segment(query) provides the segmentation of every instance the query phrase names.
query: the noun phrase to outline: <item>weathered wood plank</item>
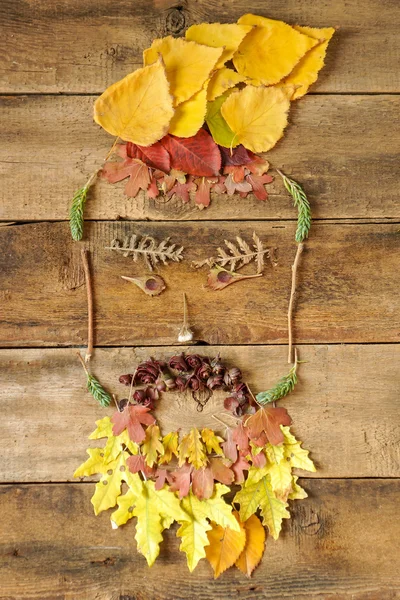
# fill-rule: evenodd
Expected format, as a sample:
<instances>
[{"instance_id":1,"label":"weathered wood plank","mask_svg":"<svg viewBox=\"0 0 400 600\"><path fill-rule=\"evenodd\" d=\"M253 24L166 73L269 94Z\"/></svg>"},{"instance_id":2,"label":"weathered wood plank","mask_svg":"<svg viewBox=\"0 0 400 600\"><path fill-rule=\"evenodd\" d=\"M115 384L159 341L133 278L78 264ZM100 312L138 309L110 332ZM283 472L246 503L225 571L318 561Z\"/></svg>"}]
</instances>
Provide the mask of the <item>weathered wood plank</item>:
<instances>
[{"instance_id":1,"label":"weathered wood plank","mask_svg":"<svg viewBox=\"0 0 400 600\"><path fill-rule=\"evenodd\" d=\"M397 158L400 153L400 139L391 132L399 112L400 96L334 97L312 96L293 104L290 125L285 136L275 149L268 154L271 164L282 169L302 183L310 197L314 218L400 218L398 198ZM3 113L1 128L3 143L0 148L0 174L3 180L0 195L0 220L67 220L72 195L102 163L112 139L92 122L92 97L3 97L0 102ZM100 180L92 189L87 206L87 219L114 219L119 216L124 219L180 220L199 219L293 219L296 215L291 201L278 176L276 182L270 187L270 197L266 203L258 201L253 197L215 198L207 210L199 211L194 202L185 204L175 199L146 200L143 195L135 199L127 199L123 192L124 184L112 185Z\"/></svg>"},{"instance_id":2,"label":"weathered wood plank","mask_svg":"<svg viewBox=\"0 0 400 600\"><path fill-rule=\"evenodd\" d=\"M258 598L273 600L288 598L299 600L314 598L321 600L393 600L400 595L400 577L396 559L400 529L400 521L392 515L400 489L398 480L302 480L310 495L308 499L293 503L293 518L285 523L283 532L277 543L268 538L265 556L250 582L236 569L230 569L214 582L211 569L206 561L201 561L192 575L186 573L185 556L178 551L179 541L175 536L175 527L168 531L155 567L149 570L143 557L136 552L133 521L115 531L111 529L108 515L93 516L90 504L92 485L72 484L29 486L0 486L2 519L0 583L2 598L53 600L57 598L112 600L187 600L205 600L212 597L218 600L230 600L234 595L242 599Z\"/></svg>"},{"instance_id":3,"label":"weathered wood plank","mask_svg":"<svg viewBox=\"0 0 400 600\"><path fill-rule=\"evenodd\" d=\"M208 21L234 22L238 17L249 11L290 22L318 26L337 26L339 29L330 46L326 67L313 90L321 92L400 92L400 83L395 68L399 63L398 8L396 0L387 0L378 6L374 0L329 1L325 0L279 0L267 6L263 0L255 0L250 4L244 0L226 3L215 0L184 0L178 3L173 0L135 0L134 6L127 0L112 5L106 0L96 2L96 7L88 0L63 0L54 4L43 1L3 0L0 11L0 21L3 34L0 41L1 69L3 73L1 92L101 92L106 87L142 64L142 51L151 44L152 39L169 34L182 35L186 27L194 23Z\"/></svg>"},{"instance_id":4,"label":"weathered wood plank","mask_svg":"<svg viewBox=\"0 0 400 600\"><path fill-rule=\"evenodd\" d=\"M191 323L198 339L214 344L246 344L287 343L286 315L290 290L291 268L295 253L294 224L285 222L196 223L90 222L86 228L94 278L96 345L170 345L176 343L178 330L182 323L182 291L188 294ZM297 343L366 342L399 342L398 283L397 275L400 238L397 225L337 225L316 224L304 253L299 278L295 333ZM81 345L86 343L86 293L84 288L79 245L71 241L68 223L41 223L0 228L0 254L2 309L0 320L0 345L7 346ZM250 241L253 230L269 245L277 248L278 263L276 267L266 264L264 277L235 284L235 287L216 292L205 289L207 271L191 269L191 260L213 256L224 239L234 239L238 233ZM119 276L145 274L144 266L107 249L114 237L121 238L133 232L152 235L160 240L168 236L185 247L185 260L160 269L168 288L160 297L151 298ZM245 268L253 272L251 265Z\"/></svg>"},{"instance_id":5,"label":"weathered wood plank","mask_svg":"<svg viewBox=\"0 0 400 600\"><path fill-rule=\"evenodd\" d=\"M400 477L400 468L398 439L400 434L397 404L400 345L301 346L300 358L308 362L299 368L299 383L294 393L281 403L287 407L293 419L293 430L311 451L318 468L316 477ZM87 439L97 419L114 411L101 409L86 391L84 377L74 349L0 350L0 369L2 373L0 400L2 420L0 482L71 481L74 470L85 459L87 446L102 445ZM277 346L205 347L196 349L203 355L215 356L218 351L226 363L239 366L252 390L258 392L268 388L287 371L286 348ZM128 390L118 382L119 375L133 370L135 365L151 356L162 359L182 351L179 347L155 348L97 349L91 367L108 389L120 398L126 396ZM202 413L197 412L193 398L169 393L157 404L156 415L164 432L193 425L218 429L218 424L211 415L216 414L226 422L232 421L222 407L224 393L209 400Z\"/></svg>"}]
</instances>

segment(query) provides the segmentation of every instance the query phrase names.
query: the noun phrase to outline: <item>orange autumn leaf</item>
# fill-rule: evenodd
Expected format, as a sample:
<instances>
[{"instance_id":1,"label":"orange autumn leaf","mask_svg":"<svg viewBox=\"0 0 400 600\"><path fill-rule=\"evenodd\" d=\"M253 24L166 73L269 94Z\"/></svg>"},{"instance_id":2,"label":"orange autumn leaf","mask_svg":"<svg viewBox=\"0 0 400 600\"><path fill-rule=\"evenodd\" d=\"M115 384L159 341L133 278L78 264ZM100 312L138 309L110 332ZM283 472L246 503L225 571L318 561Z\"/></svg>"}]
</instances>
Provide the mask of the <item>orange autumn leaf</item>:
<instances>
[{"instance_id":1,"label":"orange autumn leaf","mask_svg":"<svg viewBox=\"0 0 400 600\"><path fill-rule=\"evenodd\" d=\"M170 122L174 113L169 85L162 61L158 60L153 64L137 70L109 87L96 101L94 107L94 120L109 133L122 139L143 146L148 146L159 140L167 133Z\"/></svg>"},{"instance_id":2,"label":"orange autumn leaf","mask_svg":"<svg viewBox=\"0 0 400 600\"><path fill-rule=\"evenodd\" d=\"M235 564L243 573L249 577L260 562L264 552L266 535L265 529L258 517L253 514L243 524L246 534L246 543L244 548L238 559L236 560Z\"/></svg>"},{"instance_id":3,"label":"orange autumn leaf","mask_svg":"<svg viewBox=\"0 0 400 600\"><path fill-rule=\"evenodd\" d=\"M212 529L207 532L209 545L205 547L206 557L213 569L215 579L219 577L224 571L233 566L241 554L245 546L246 540L246 532L242 523L241 523L237 512L235 510L234 514L240 526L240 531L235 531L228 527L224 528L212 522Z\"/></svg>"}]
</instances>

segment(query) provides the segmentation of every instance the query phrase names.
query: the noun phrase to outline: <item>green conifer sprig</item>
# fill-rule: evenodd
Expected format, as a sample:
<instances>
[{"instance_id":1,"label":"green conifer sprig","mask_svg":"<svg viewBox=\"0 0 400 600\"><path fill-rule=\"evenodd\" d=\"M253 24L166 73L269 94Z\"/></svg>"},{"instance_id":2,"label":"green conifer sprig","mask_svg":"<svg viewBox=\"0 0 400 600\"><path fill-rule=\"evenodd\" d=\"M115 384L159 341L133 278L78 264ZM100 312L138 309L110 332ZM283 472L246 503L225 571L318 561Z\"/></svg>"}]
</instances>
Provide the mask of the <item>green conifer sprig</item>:
<instances>
[{"instance_id":1,"label":"green conifer sprig","mask_svg":"<svg viewBox=\"0 0 400 600\"><path fill-rule=\"evenodd\" d=\"M311 227L311 207L306 195L300 184L284 175L278 168L277 171L283 179L283 182L286 189L292 197L294 201L294 205L298 210L298 219L295 237L296 242L301 243L307 238Z\"/></svg>"},{"instance_id":2,"label":"green conifer sprig","mask_svg":"<svg viewBox=\"0 0 400 600\"><path fill-rule=\"evenodd\" d=\"M96 401L98 401L100 405L104 407L108 407L112 399L111 395L105 390L96 377L89 373L89 371L79 351L77 355L81 363L86 375L87 379L87 388Z\"/></svg>"},{"instance_id":3,"label":"green conifer sprig","mask_svg":"<svg viewBox=\"0 0 400 600\"><path fill-rule=\"evenodd\" d=\"M265 405L269 403L274 402L284 397L292 392L298 380L297 375L297 367L298 363L297 360L293 366L290 370L288 374L282 377L273 388L263 392L260 392L256 397L257 402L261 405Z\"/></svg>"},{"instance_id":4,"label":"green conifer sprig","mask_svg":"<svg viewBox=\"0 0 400 600\"><path fill-rule=\"evenodd\" d=\"M73 198L70 210L70 226L72 238L76 241L80 241L83 235L84 215L84 207L86 202L88 189L86 185L75 193Z\"/></svg>"}]
</instances>

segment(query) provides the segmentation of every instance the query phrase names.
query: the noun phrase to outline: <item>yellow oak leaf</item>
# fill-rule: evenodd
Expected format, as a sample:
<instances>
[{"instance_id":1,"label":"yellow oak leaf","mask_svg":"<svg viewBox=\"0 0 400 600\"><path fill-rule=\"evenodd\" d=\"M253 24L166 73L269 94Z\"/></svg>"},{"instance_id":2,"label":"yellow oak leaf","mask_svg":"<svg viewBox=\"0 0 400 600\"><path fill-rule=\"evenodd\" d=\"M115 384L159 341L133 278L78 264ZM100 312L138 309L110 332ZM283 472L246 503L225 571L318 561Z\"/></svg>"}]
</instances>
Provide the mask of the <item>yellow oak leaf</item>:
<instances>
[{"instance_id":1,"label":"yellow oak leaf","mask_svg":"<svg viewBox=\"0 0 400 600\"><path fill-rule=\"evenodd\" d=\"M276 496L283 500L286 500L292 488L292 479L291 464L284 458L278 463L271 463L267 465L267 473L268 473L272 488Z\"/></svg>"},{"instance_id":2,"label":"yellow oak leaf","mask_svg":"<svg viewBox=\"0 0 400 600\"><path fill-rule=\"evenodd\" d=\"M284 456L284 448L283 444L277 445L273 445L269 443L267 443L265 447L265 453L267 458L269 462L275 464L279 464L283 458Z\"/></svg>"},{"instance_id":3,"label":"yellow oak leaf","mask_svg":"<svg viewBox=\"0 0 400 600\"><path fill-rule=\"evenodd\" d=\"M282 136L288 121L287 115L290 105L290 101L284 89L248 86L242 90L233 92L221 106L221 113L226 122L235 135L235 141L242 144L248 149L254 152L265 152L271 149Z\"/></svg>"},{"instance_id":4,"label":"yellow oak leaf","mask_svg":"<svg viewBox=\"0 0 400 600\"><path fill-rule=\"evenodd\" d=\"M245 81L245 77L239 74L232 69L224 67L214 73L211 78L208 85L207 92L207 100L210 101L214 100L225 92L239 83Z\"/></svg>"},{"instance_id":5,"label":"yellow oak leaf","mask_svg":"<svg viewBox=\"0 0 400 600\"><path fill-rule=\"evenodd\" d=\"M293 70L283 81L281 85L285 85L290 84L296 86L292 96L292 100L298 99L305 95L312 84L317 80L319 72L324 65L324 60L329 42L336 30L330 27L326 28L317 28L294 26L294 29L312 38L316 39L319 43L305 54L300 60Z\"/></svg>"},{"instance_id":6,"label":"yellow oak leaf","mask_svg":"<svg viewBox=\"0 0 400 600\"><path fill-rule=\"evenodd\" d=\"M246 535L246 541L244 549L236 561L235 564L243 573L249 577L260 562L264 552L266 535L265 529L257 516L253 514L243 524Z\"/></svg>"},{"instance_id":7,"label":"yellow oak leaf","mask_svg":"<svg viewBox=\"0 0 400 600\"><path fill-rule=\"evenodd\" d=\"M297 483L298 478L297 476L293 476L292 485L292 491L288 494L288 499L292 500L303 499L308 497L308 495L306 491L298 484Z\"/></svg>"},{"instance_id":8,"label":"yellow oak leaf","mask_svg":"<svg viewBox=\"0 0 400 600\"><path fill-rule=\"evenodd\" d=\"M290 514L287 510L287 503L277 498L273 490L270 482L268 476L264 476L259 482L249 486L243 486L239 492L235 495L234 502L240 504L240 510L239 512L241 521L245 521L259 509L263 518L263 524L268 527L270 533L274 539L278 539L282 524L283 518L290 518Z\"/></svg>"},{"instance_id":9,"label":"yellow oak leaf","mask_svg":"<svg viewBox=\"0 0 400 600\"><path fill-rule=\"evenodd\" d=\"M239 520L236 511L234 514L239 524L239 531L234 531L228 527L224 528L212 522L212 529L207 532L209 544L205 549L207 559L213 569L215 579L219 577L224 571L234 565L244 549L246 542L246 532L242 524Z\"/></svg>"},{"instance_id":10,"label":"yellow oak leaf","mask_svg":"<svg viewBox=\"0 0 400 600\"><path fill-rule=\"evenodd\" d=\"M289 427L281 427L284 435L284 456L292 467L312 472L316 472L316 468L313 462L309 457L309 451L302 448L301 447L302 442L297 440L290 431Z\"/></svg>"},{"instance_id":11,"label":"yellow oak leaf","mask_svg":"<svg viewBox=\"0 0 400 600\"><path fill-rule=\"evenodd\" d=\"M157 59L153 64L137 70L109 87L96 101L94 107L94 120L109 133L122 139L143 146L151 145L163 137L168 131L169 125L174 113L169 85L163 63Z\"/></svg>"},{"instance_id":12,"label":"yellow oak leaf","mask_svg":"<svg viewBox=\"0 0 400 600\"><path fill-rule=\"evenodd\" d=\"M191 98L183 102L176 107L175 112L170 124L169 133L179 137L192 137L197 133L204 123L207 107L207 91L206 87L199 91Z\"/></svg>"},{"instance_id":13,"label":"yellow oak leaf","mask_svg":"<svg viewBox=\"0 0 400 600\"><path fill-rule=\"evenodd\" d=\"M208 454L213 452L218 455L223 456L223 451L220 445L220 443L224 442L223 438L215 434L215 433L212 429L204 428L201 432L201 436L204 443L205 443Z\"/></svg>"},{"instance_id":14,"label":"yellow oak leaf","mask_svg":"<svg viewBox=\"0 0 400 600\"><path fill-rule=\"evenodd\" d=\"M129 489L125 494L120 496L117 500L118 508L112 513L111 518L111 522L113 529L115 529L124 524L130 519L134 516L133 511L135 503L137 496L133 490Z\"/></svg>"},{"instance_id":15,"label":"yellow oak leaf","mask_svg":"<svg viewBox=\"0 0 400 600\"><path fill-rule=\"evenodd\" d=\"M303 34L281 21L274 20L250 14L240 17L238 24L250 25L254 26L253 30L246 36L233 57L234 65L239 73L250 78L261 81L264 85L274 85L289 75L301 58L312 48L318 44L318 40Z\"/></svg>"},{"instance_id":16,"label":"yellow oak leaf","mask_svg":"<svg viewBox=\"0 0 400 600\"><path fill-rule=\"evenodd\" d=\"M159 546L162 540L162 532L166 525L169 527L174 520L180 521L186 519L187 516L182 509L178 497L172 492L166 489L156 490L154 482L150 480L143 482L139 478L138 492L132 514L137 517L136 530L135 538L137 542L138 549L145 557L149 566L152 566L160 552Z\"/></svg>"},{"instance_id":17,"label":"yellow oak leaf","mask_svg":"<svg viewBox=\"0 0 400 600\"><path fill-rule=\"evenodd\" d=\"M109 416L108 416L96 421L96 429L89 435L89 439L101 439L101 438L113 436L112 429L113 425Z\"/></svg>"},{"instance_id":18,"label":"yellow oak leaf","mask_svg":"<svg viewBox=\"0 0 400 600\"><path fill-rule=\"evenodd\" d=\"M244 38L248 32L252 30L252 26L237 24L203 23L193 25L188 28L185 35L186 39L194 41L204 45L216 48L223 48L223 53L214 67L218 69L222 67L226 61L230 60Z\"/></svg>"},{"instance_id":19,"label":"yellow oak leaf","mask_svg":"<svg viewBox=\"0 0 400 600\"><path fill-rule=\"evenodd\" d=\"M172 460L173 456L178 457L178 432L171 432L164 436L162 442L164 449L164 454L159 457L159 464L164 464L169 462Z\"/></svg>"},{"instance_id":20,"label":"yellow oak leaf","mask_svg":"<svg viewBox=\"0 0 400 600\"><path fill-rule=\"evenodd\" d=\"M188 462L193 465L195 469L200 469L206 465L208 461L204 450L204 446L199 432L196 428L192 428L189 434L183 437L183 438L179 445L179 466L183 465L187 458Z\"/></svg>"},{"instance_id":21,"label":"yellow oak leaf","mask_svg":"<svg viewBox=\"0 0 400 600\"><path fill-rule=\"evenodd\" d=\"M157 457L164 454L164 447L161 441L160 436L160 428L154 424L147 427L145 433L145 439L142 446L142 452L145 457L145 461L148 466L151 467L157 462Z\"/></svg>"},{"instance_id":22,"label":"yellow oak leaf","mask_svg":"<svg viewBox=\"0 0 400 600\"><path fill-rule=\"evenodd\" d=\"M104 460L104 448L90 448L86 451L89 456L89 458L82 464L78 467L74 473L73 477L85 477L90 476L97 473L100 474L106 473L109 468L107 464Z\"/></svg>"},{"instance_id":23,"label":"yellow oak leaf","mask_svg":"<svg viewBox=\"0 0 400 600\"><path fill-rule=\"evenodd\" d=\"M248 475L243 485L246 487L249 487L259 482L262 478L268 474L268 465L263 466L265 467L261 467L251 466L248 472Z\"/></svg>"},{"instance_id":24,"label":"yellow oak leaf","mask_svg":"<svg viewBox=\"0 0 400 600\"><path fill-rule=\"evenodd\" d=\"M221 107L231 93L229 89L225 94L221 95L212 102L209 102L207 106L206 121L212 136L215 142L223 147L232 148L237 146L240 142L235 141L235 135L224 119L221 113Z\"/></svg>"},{"instance_id":25,"label":"yellow oak leaf","mask_svg":"<svg viewBox=\"0 0 400 600\"><path fill-rule=\"evenodd\" d=\"M181 501L181 507L185 514L184 519L177 519L181 526L178 530L177 535L181 540L180 550L186 553L188 568L192 572L200 560L206 556L205 551L205 547L208 543L207 531L212 529L208 521L213 521L224 528L229 527L235 531L239 531L239 525L235 517L232 512L232 506L226 503L222 496L231 490L227 486L220 484L215 484L213 495L208 500L199 500L192 491L185 497Z\"/></svg>"},{"instance_id":26,"label":"yellow oak leaf","mask_svg":"<svg viewBox=\"0 0 400 600\"><path fill-rule=\"evenodd\" d=\"M116 459L124 448L127 448L131 453L136 455L138 452L138 445L129 438L128 430L124 430L122 433L117 436L111 435L108 439L106 444L104 448L104 460L106 464Z\"/></svg>"},{"instance_id":27,"label":"yellow oak leaf","mask_svg":"<svg viewBox=\"0 0 400 600\"><path fill-rule=\"evenodd\" d=\"M161 54L165 69L167 78L170 84L171 93L174 97L174 105L176 106L190 98L202 88L223 52L223 48L215 48L199 44L195 42L169 36L164 38L154 40L151 47L143 51L144 65L150 65L159 60ZM151 110L148 115L150 124L153 119Z\"/></svg>"},{"instance_id":28,"label":"yellow oak leaf","mask_svg":"<svg viewBox=\"0 0 400 600\"><path fill-rule=\"evenodd\" d=\"M96 515L103 511L115 506L118 498L121 494L121 486L123 481L127 482L132 474L128 471L125 460L129 455L125 452L120 454L118 459L106 465L107 470L99 482L95 485L95 492L91 500Z\"/></svg>"}]
</instances>

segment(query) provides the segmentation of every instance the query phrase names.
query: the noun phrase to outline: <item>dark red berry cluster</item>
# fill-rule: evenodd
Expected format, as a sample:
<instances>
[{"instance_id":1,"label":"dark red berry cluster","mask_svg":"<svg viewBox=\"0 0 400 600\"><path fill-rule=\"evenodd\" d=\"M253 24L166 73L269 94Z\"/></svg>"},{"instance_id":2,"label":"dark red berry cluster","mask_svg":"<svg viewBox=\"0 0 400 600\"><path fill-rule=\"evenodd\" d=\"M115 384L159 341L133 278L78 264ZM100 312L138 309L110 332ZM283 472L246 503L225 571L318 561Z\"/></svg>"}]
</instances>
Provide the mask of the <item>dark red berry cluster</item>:
<instances>
[{"instance_id":1,"label":"dark red berry cluster","mask_svg":"<svg viewBox=\"0 0 400 600\"><path fill-rule=\"evenodd\" d=\"M127 386L147 386L134 391L133 398L136 403L146 406L152 409L161 392L172 390L183 392L189 389L197 403L200 411L214 390L222 390L228 392L229 396L224 400L224 407L238 417L246 413L254 413L255 409L248 387L242 380L242 374L239 368L235 367L229 368L224 365L218 356L212 360L206 357L195 354L183 354L171 357L168 362L158 361L151 359L139 364L134 375L130 374L120 375L119 382Z\"/></svg>"}]
</instances>

